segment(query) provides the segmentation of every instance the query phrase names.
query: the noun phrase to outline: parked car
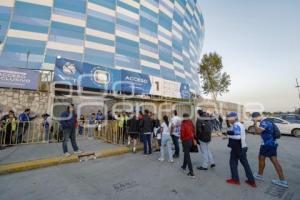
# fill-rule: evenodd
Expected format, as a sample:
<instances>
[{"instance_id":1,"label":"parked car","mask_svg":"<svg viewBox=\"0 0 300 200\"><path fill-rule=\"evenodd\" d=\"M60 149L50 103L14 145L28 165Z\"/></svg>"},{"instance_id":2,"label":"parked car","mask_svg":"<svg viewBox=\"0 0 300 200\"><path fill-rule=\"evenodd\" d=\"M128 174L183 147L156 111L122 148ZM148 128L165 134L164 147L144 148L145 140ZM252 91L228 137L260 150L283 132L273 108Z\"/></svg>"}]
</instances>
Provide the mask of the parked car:
<instances>
[{"instance_id":1,"label":"parked car","mask_svg":"<svg viewBox=\"0 0 300 200\"><path fill-rule=\"evenodd\" d=\"M247 133L255 134L255 128L254 123L251 119L247 119L243 121L243 124Z\"/></svg>"},{"instance_id":2,"label":"parked car","mask_svg":"<svg viewBox=\"0 0 300 200\"><path fill-rule=\"evenodd\" d=\"M284 115L280 115L277 117L285 120L291 123L299 123L300 125L300 115L296 114L282 114Z\"/></svg>"},{"instance_id":3,"label":"parked car","mask_svg":"<svg viewBox=\"0 0 300 200\"><path fill-rule=\"evenodd\" d=\"M291 123L288 121L278 117L268 117L267 119L271 121L277 125L280 130L281 133L283 134L292 135L296 137L300 137L300 124L296 123ZM255 127L253 121L252 124L249 122L247 122L245 120L244 124L247 132L250 133L255 134Z\"/></svg>"}]
</instances>

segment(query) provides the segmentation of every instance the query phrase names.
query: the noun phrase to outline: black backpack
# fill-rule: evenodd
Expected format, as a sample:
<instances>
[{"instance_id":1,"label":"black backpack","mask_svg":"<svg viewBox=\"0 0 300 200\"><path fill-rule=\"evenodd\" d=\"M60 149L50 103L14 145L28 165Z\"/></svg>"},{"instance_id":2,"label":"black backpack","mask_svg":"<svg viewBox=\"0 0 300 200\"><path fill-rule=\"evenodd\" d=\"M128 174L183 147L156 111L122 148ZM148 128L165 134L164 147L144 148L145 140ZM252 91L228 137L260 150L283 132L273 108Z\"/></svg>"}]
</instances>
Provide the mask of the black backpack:
<instances>
[{"instance_id":1,"label":"black backpack","mask_svg":"<svg viewBox=\"0 0 300 200\"><path fill-rule=\"evenodd\" d=\"M280 129L278 127L274 122L272 122L273 128L273 135L274 139L280 139L281 135Z\"/></svg>"},{"instance_id":2,"label":"black backpack","mask_svg":"<svg viewBox=\"0 0 300 200\"><path fill-rule=\"evenodd\" d=\"M212 128L210 122L207 120L203 121L201 121L201 135L199 139L204 142L210 142L211 140Z\"/></svg>"}]
</instances>

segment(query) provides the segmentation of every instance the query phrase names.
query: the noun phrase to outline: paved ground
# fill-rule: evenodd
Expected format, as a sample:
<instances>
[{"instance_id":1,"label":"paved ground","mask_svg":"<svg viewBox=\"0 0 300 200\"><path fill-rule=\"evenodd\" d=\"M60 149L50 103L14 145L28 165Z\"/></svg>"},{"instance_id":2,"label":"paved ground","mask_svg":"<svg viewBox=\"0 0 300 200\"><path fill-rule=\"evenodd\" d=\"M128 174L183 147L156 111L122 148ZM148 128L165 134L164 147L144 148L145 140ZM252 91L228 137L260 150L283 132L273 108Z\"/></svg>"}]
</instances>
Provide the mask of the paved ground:
<instances>
[{"instance_id":1,"label":"paved ground","mask_svg":"<svg viewBox=\"0 0 300 200\"><path fill-rule=\"evenodd\" d=\"M23 145L19 145L8 148L5 149L0 151L0 165L3 164L13 163L16 162L32 160L50 158L48 157L62 156L63 154L62 147L62 143L52 143L48 144L39 144ZM109 144L103 142L99 140L93 140L95 139L90 140L82 138L78 139L78 147L84 151L96 151L108 149L113 149L111 148L117 147L117 145ZM69 141L68 145L68 149L70 152L74 152Z\"/></svg>"},{"instance_id":2,"label":"paved ground","mask_svg":"<svg viewBox=\"0 0 300 200\"><path fill-rule=\"evenodd\" d=\"M205 172L196 171L196 179L191 179L179 170L182 160L178 160L173 164L157 162L158 155L157 153L149 157L145 157L139 153L135 155L130 154L80 163L59 166L3 176L0 177L0 200L23 199L33 200L40 199L64 199L77 200L87 199L108 200L112 199L117 200L146 200L150 199L165 200L200 199L219 200L267 200L271 199L294 200L300 200L300 169L299 138L283 137L280 141L279 156L289 181L290 188L287 190L274 186L270 184L271 179L276 177L275 173L270 163L268 161L265 176L265 182L260 182L257 189L251 188L244 184L240 186L230 186L224 183L229 174L228 162L229 156L229 151L226 146L226 142L220 138L214 138L212 145L213 153L217 162L216 169ZM255 172L257 164L256 157L260 141L257 136L248 136L249 151L248 156L252 167ZM196 168L200 163L202 157L198 154L193 154L193 163ZM246 180L242 169L240 169L241 180Z\"/></svg>"}]
</instances>

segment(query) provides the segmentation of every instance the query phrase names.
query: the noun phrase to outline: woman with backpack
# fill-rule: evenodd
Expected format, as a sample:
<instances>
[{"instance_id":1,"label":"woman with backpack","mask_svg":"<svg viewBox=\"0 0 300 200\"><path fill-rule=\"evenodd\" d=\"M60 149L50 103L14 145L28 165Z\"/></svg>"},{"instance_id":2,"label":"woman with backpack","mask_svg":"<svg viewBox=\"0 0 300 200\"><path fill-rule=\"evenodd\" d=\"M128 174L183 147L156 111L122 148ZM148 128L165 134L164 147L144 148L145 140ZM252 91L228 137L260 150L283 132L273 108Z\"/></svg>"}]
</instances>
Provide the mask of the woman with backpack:
<instances>
[{"instance_id":1,"label":"woman with backpack","mask_svg":"<svg viewBox=\"0 0 300 200\"><path fill-rule=\"evenodd\" d=\"M183 120L181 124L180 133L180 138L182 142L183 149L184 155L184 159L182 167L181 165L182 170L184 170L185 172L187 165L189 169L189 173L187 175L193 178L195 178L194 171L193 173L193 168L190 155L191 150L195 142L194 137L195 139L195 128L192 121L189 119L189 115L187 114L183 114Z\"/></svg>"},{"instance_id":2,"label":"woman with backpack","mask_svg":"<svg viewBox=\"0 0 300 200\"><path fill-rule=\"evenodd\" d=\"M198 110L197 113L198 113L198 117L196 123L196 128L197 138L199 142L200 146L200 149L203 156L203 161L201 166L196 169L201 170L208 170L209 164L211 168L215 168L215 162L212 154L210 150L209 149L209 144L211 141L211 137L212 131L211 127L210 122L205 116L205 114L202 110Z\"/></svg>"},{"instance_id":3,"label":"woman with backpack","mask_svg":"<svg viewBox=\"0 0 300 200\"><path fill-rule=\"evenodd\" d=\"M174 162L173 157L172 146L171 129L170 131L171 127L168 117L165 115L163 118L163 123L161 125L162 138L161 141L161 148L160 153L161 151L161 157L160 155L159 161L163 162L164 160L164 150L166 146L168 152L169 158L168 162L172 163Z\"/></svg>"}]
</instances>

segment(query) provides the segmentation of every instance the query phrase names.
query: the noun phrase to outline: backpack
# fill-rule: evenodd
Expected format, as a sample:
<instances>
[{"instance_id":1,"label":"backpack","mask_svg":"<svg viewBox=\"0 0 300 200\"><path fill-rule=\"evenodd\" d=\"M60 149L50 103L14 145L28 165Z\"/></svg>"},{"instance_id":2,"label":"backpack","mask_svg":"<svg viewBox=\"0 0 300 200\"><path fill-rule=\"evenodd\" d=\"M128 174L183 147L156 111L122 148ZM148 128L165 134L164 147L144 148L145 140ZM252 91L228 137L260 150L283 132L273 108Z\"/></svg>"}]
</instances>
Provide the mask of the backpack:
<instances>
[{"instance_id":1,"label":"backpack","mask_svg":"<svg viewBox=\"0 0 300 200\"><path fill-rule=\"evenodd\" d=\"M201 131L202 133L199 139L204 142L209 142L211 141L211 137L212 129L211 125L209 121L205 120L206 121L201 121Z\"/></svg>"},{"instance_id":2,"label":"backpack","mask_svg":"<svg viewBox=\"0 0 300 200\"><path fill-rule=\"evenodd\" d=\"M276 139L280 139L281 135L281 134L280 130L276 124L272 122L273 128L273 138Z\"/></svg>"}]
</instances>

